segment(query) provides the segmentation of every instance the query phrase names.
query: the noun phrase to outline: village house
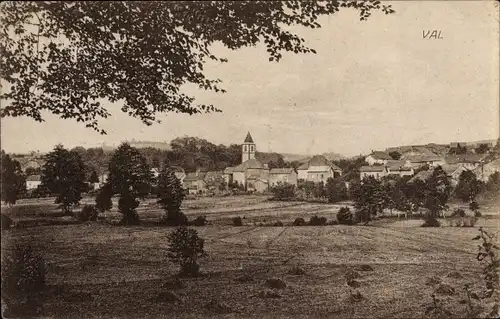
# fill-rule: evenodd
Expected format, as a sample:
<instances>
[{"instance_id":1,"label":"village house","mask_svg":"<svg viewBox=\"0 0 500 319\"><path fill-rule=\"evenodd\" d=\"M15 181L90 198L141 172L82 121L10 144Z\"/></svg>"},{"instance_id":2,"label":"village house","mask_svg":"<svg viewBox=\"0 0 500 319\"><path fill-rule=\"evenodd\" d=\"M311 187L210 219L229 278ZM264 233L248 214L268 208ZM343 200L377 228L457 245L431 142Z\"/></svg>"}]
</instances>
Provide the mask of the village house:
<instances>
[{"instance_id":1,"label":"village house","mask_svg":"<svg viewBox=\"0 0 500 319\"><path fill-rule=\"evenodd\" d=\"M342 171L339 167L327 160L324 156L320 155L314 156L305 163L298 167L297 171L299 180L303 180L317 182L326 182L328 178L334 178L338 177L342 175Z\"/></svg>"},{"instance_id":2,"label":"village house","mask_svg":"<svg viewBox=\"0 0 500 319\"><path fill-rule=\"evenodd\" d=\"M360 171L360 179L363 180L363 179L371 176L372 177L378 180L379 180L384 176L386 176L387 171L385 166L381 165L375 165L371 166L362 166L359 171Z\"/></svg>"},{"instance_id":3,"label":"village house","mask_svg":"<svg viewBox=\"0 0 500 319\"><path fill-rule=\"evenodd\" d=\"M388 162L386 161L392 160L392 157L390 156L385 152L379 151L372 151L372 153L368 155L365 159L366 162L371 166L378 164L379 165L384 165Z\"/></svg>"},{"instance_id":4,"label":"village house","mask_svg":"<svg viewBox=\"0 0 500 319\"><path fill-rule=\"evenodd\" d=\"M185 177L183 181L183 187L187 190L189 194L201 194L207 192L206 183L204 179L207 172L203 172L200 170L195 171L197 172L188 173Z\"/></svg>"},{"instance_id":5,"label":"village house","mask_svg":"<svg viewBox=\"0 0 500 319\"><path fill-rule=\"evenodd\" d=\"M262 181L263 180L268 181L269 175L269 169L262 164L261 162L254 158L248 160L237 166L233 170L233 183L235 182L243 186L248 189L247 181L250 177L254 182L258 180Z\"/></svg>"},{"instance_id":6,"label":"village house","mask_svg":"<svg viewBox=\"0 0 500 319\"><path fill-rule=\"evenodd\" d=\"M270 186L274 186L278 184L279 183L286 183L290 184L297 185L298 175L293 168L274 168L270 170L269 175L269 184Z\"/></svg>"},{"instance_id":7,"label":"village house","mask_svg":"<svg viewBox=\"0 0 500 319\"><path fill-rule=\"evenodd\" d=\"M26 177L26 188L27 190L31 190L36 189L40 184L41 186L41 175L31 175Z\"/></svg>"},{"instance_id":8,"label":"village house","mask_svg":"<svg viewBox=\"0 0 500 319\"><path fill-rule=\"evenodd\" d=\"M445 164L441 166L443 170L447 175L450 180L451 187L455 187L458 183L460 178L460 176L464 171L470 170L468 169L462 165L458 164Z\"/></svg>"},{"instance_id":9,"label":"village house","mask_svg":"<svg viewBox=\"0 0 500 319\"><path fill-rule=\"evenodd\" d=\"M490 176L494 174L496 172L500 172L500 156L490 156L487 158L485 158L483 162L477 167L473 170L473 171L478 179L484 181L482 182L487 182Z\"/></svg>"},{"instance_id":10,"label":"village house","mask_svg":"<svg viewBox=\"0 0 500 319\"><path fill-rule=\"evenodd\" d=\"M446 164L457 164L462 166L469 170L473 170L480 166L481 162L482 159L486 157L486 155L484 154L463 154L461 155L449 155L445 156L445 160Z\"/></svg>"},{"instance_id":11,"label":"village house","mask_svg":"<svg viewBox=\"0 0 500 319\"><path fill-rule=\"evenodd\" d=\"M221 189L221 187L225 186L225 182L224 175L223 171L208 171L205 175L204 179L207 190L213 192L219 192Z\"/></svg>"},{"instance_id":12,"label":"village house","mask_svg":"<svg viewBox=\"0 0 500 319\"><path fill-rule=\"evenodd\" d=\"M444 157L433 154L419 154L415 155L409 155L405 156L401 159L405 161L405 166L408 166L413 168L416 169L421 167L427 165L431 167L435 167L446 163Z\"/></svg>"}]
</instances>

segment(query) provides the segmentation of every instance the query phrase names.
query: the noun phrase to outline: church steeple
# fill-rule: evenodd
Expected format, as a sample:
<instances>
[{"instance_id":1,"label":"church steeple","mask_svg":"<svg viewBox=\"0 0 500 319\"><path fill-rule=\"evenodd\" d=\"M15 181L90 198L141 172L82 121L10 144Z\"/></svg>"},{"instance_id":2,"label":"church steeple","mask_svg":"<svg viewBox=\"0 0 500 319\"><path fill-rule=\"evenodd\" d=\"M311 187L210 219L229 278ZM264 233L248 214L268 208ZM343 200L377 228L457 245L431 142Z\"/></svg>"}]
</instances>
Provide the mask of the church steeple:
<instances>
[{"instance_id":1,"label":"church steeple","mask_svg":"<svg viewBox=\"0 0 500 319\"><path fill-rule=\"evenodd\" d=\"M250 133L251 132L248 132L242 146L242 163L251 159L255 159L256 146Z\"/></svg>"}]
</instances>

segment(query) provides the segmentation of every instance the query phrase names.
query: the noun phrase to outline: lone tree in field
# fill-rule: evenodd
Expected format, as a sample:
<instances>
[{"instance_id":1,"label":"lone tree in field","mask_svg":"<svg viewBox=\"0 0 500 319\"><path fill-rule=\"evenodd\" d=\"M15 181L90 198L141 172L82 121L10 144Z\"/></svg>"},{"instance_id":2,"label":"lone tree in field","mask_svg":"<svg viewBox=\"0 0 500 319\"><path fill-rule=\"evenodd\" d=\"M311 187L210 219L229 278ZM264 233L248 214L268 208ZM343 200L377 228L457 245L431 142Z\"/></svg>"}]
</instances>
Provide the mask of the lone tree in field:
<instances>
[{"instance_id":1,"label":"lone tree in field","mask_svg":"<svg viewBox=\"0 0 500 319\"><path fill-rule=\"evenodd\" d=\"M476 196L483 190L484 184L482 181L478 180L476 176L472 171L467 170L462 172L459 178L459 181L456 187L454 192L455 196L464 202L469 203L469 204L475 201Z\"/></svg>"},{"instance_id":2,"label":"lone tree in field","mask_svg":"<svg viewBox=\"0 0 500 319\"><path fill-rule=\"evenodd\" d=\"M167 257L175 263L180 264L180 274L183 276L195 276L199 275L199 267L198 260L206 255L204 248L204 240L198 236L197 230L182 226L179 227L168 235L168 239L169 247L167 253Z\"/></svg>"},{"instance_id":3,"label":"lone tree in field","mask_svg":"<svg viewBox=\"0 0 500 319\"><path fill-rule=\"evenodd\" d=\"M438 166L433 171L430 177L425 182L423 207L427 209L426 223L423 225L435 226L439 226L437 219L442 212L448 208L447 203L451 193L452 188L449 180L446 174L440 166Z\"/></svg>"},{"instance_id":4,"label":"lone tree in field","mask_svg":"<svg viewBox=\"0 0 500 319\"><path fill-rule=\"evenodd\" d=\"M378 1L362 1L348 0L310 2L288 1L193 1L171 2L137 1L25 2L7 1L0 3L0 16L2 52L0 58L1 79L7 83L0 98L5 101L0 116L26 116L42 122L44 112L79 121L87 126L105 133L99 126L99 119L110 117L110 112L100 102L103 98L113 102L123 102L122 111L150 125L155 122L158 113L175 112L190 114L219 111L215 106L196 103L194 97L181 93L180 87L189 82L207 91L226 92L220 87L221 79L208 79L204 72L204 64L210 60L222 63L228 61L211 53L213 43L220 43L233 50L263 42L272 61L280 61L283 52L315 53L300 36L289 31L288 26L321 27L318 22L321 17L334 14L345 7L359 10L361 20L366 20L374 10L389 14L394 12L390 5L383 5Z\"/></svg>"},{"instance_id":5,"label":"lone tree in field","mask_svg":"<svg viewBox=\"0 0 500 319\"><path fill-rule=\"evenodd\" d=\"M5 204L11 205L15 204L20 195L24 193L26 189L25 182L25 178L22 172L19 161L14 160L7 154L2 150L1 153L1 197Z\"/></svg>"},{"instance_id":6,"label":"lone tree in field","mask_svg":"<svg viewBox=\"0 0 500 319\"><path fill-rule=\"evenodd\" d=\"M139 223L139 218L136 209L139 205L138 199L143 199L149 194L154 177L145 159L138 150L126 143L118 147L111 159L109 165L109 174L107 182L108 185L103 187L101 200L106 207L109 203L108 199L114 194L119 194L118 208L119 212L123 215L122 224L127 225L134 225Z\"/></svg>"},{"instance_id":7,"label":"lone tree in field","mask_svg":"<svg viewBox=\"0 0 500 319\"><path fill-rule=\"evenodd\" d=\"M158 176L158 183L157 187L158 195L158 202L166 212L163 222L168 225L175 226L186 225L188 220L186 216L182 213L180 209L182 202L185 197L185 193L179 180L175 175L173 170L169 168L164 168Z\"/></svg>"},{"instance_id":8,"label":"lone tree in field","mask_svg":"<svg viewBox=\"0 0 500 319\"><path fill-rule=\"evenodd\" d=\"M354 205L357 210L356 213L358 221L363 222L366 224L373 219L374 216L378 213L382 213L384 208L386 208L388 204L388 197L381 182L371 176L364 178L360 184L356 185L356 189L353 190L354 200Z\"/></svg>"},{"instance_id":9,"label":"lone tree in field","mask_svg":"<svg viewBox=\"0 0 500 319\"><path fill-rule=\"evenodd\" d=\"M87 185L85 182L85 167L82 159L78 153L74 151L69 151L61 145L57 145L52 152L48 153L46 157L46 162L42 168L41 184L40 188L48 190L51 193L56 194L56 198L55 202L58 203L65 213L71 212L71 207L80 203L82 193L87 190Z\"/></svg>"},{"instance_id":10,"label":"lone tree in field","mask_svg":"<svg viewBox=\"0 0 500 319\"><path fill-rule=\"evenodd\" d=\"M102 212L108 211L111 210L112 206L112 201L113 191L111 186L109 183L105 183L99 190L96 196L95 201L95 205L98 210Z\"/></svg>"}]
</instances>

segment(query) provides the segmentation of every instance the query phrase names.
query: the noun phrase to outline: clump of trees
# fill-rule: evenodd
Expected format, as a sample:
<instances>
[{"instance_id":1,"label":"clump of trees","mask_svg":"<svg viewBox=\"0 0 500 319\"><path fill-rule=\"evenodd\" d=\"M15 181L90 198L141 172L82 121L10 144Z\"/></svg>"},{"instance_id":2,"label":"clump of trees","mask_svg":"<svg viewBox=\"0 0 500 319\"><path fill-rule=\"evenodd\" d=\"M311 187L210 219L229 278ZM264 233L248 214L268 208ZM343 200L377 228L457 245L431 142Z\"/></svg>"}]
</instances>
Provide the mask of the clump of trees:
<instances>
[{"instance_id":1,"label":"clump of trees","mask_svg":"<svg viewBox=\"0 0 500 319\"><path fill-rule=\"evenodd\" d=\"M125 225L134 225L139 224L140 220L136 210L139 205L139 199L145 199L150 192L151 185L155 179L145 159L136 148L131 147L128 143L122 143L113 155L109 164L109 175L106 183L101 190L96 199L100 200L95 204L101 209L110 209L112 206L111 197L115 194L119 195L118 208L119 212L123 215L121 223Z\"/></svg>"},{"instance_id":2,"label":"clump of trees","mask_svg":"<svg viewBox=\"0 0 500 319\"><path fill-rule=\"evenodd\" d=\"M78 205L82 198L82 194L88 189L85 176L85 166L78 152L66 150L62 145L57 145L54 150L46 155L46 162L42 168L41 181L40 189L45 189L56 196L55 202L60 205L64 212L68 214L71 212L73 206Z\"/></svg>"},{"instance_id":3,"label":"clump of trees","mask_svg":"<svg viewBox=\"0 0 500 319\"><path fill-rule=\"evenodd\" d=\"M6 204L10 205L14 205L19 198L24 194L26 190L25 177L21 169L20 163L12 158L2 150L1 153L1 176L0 180L1 198Z\"/></svg>"},{"instance_id":4,"label":"clump of trees","mask_svg":"<svg viewBox=\"0 0 500 319\"><path fill-rule=\"evenodd\" d=\"M344 180L339 178L328 178L326 184L325 188L326 196L328 200L329 203L334 203L342 201L347 199L348 198L347 189Z\"/></svg>"},{"instance_id":5,"label":"clump of trees","mask_svg":"<svg viewBox=\"0 0 500 319\"><path fill-rule=\"evenodd\" d=\"M273 195L275 199L282 200L287 200L292 199L296 197L296 190L295 185L287 183L282 183L280 182L276 185L272 186L270 190Z\"/></svg>"}]
</instances>

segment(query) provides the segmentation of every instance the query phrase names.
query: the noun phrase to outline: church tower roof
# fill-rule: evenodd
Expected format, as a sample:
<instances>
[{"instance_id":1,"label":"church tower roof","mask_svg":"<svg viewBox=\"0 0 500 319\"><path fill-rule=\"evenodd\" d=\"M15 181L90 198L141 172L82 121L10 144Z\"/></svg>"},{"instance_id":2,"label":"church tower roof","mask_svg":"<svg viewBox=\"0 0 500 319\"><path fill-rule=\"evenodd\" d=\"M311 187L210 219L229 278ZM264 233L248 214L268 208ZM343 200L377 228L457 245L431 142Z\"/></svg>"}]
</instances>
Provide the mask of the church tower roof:
<instances>
[{"instance_id":1,"label":"church tower roof","mask_svg":"<svg viewBox=\"0 0 500 319\"><path fill-rule=\"evenodd\" d=\"M246 138L245 137L244 143L254 143L253 139L250 133L251 132L248 132Z\"/></svg>"}]
</instances>

